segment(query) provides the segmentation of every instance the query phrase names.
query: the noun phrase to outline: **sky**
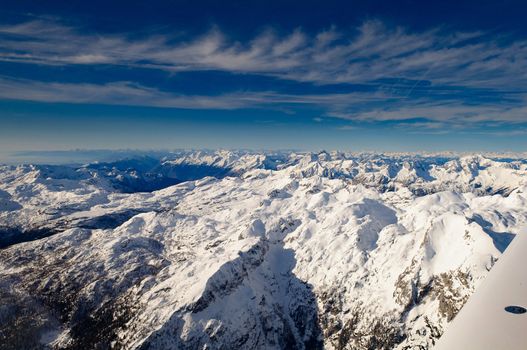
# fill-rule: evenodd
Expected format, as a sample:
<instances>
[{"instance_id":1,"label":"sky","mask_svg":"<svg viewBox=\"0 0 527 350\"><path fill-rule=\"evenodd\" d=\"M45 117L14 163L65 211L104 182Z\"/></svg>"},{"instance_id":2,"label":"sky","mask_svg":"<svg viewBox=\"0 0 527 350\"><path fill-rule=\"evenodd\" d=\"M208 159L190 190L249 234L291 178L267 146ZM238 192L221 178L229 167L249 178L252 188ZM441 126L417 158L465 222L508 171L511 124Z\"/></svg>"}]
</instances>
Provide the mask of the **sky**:
<instances>
[{"instance_id":1,"label":"sky","mask_svg":"<svg viewBox=\"0 0 527 350\"><path fill-rule=\"evenodd\" d=\"M527 151L527 3L523 1L408 1L308 1L96 1L46 1L2 0L0 15L0 157L17 152L80 149L134 149L219 148L378 151Z\"/></svg>"}]
</instances>

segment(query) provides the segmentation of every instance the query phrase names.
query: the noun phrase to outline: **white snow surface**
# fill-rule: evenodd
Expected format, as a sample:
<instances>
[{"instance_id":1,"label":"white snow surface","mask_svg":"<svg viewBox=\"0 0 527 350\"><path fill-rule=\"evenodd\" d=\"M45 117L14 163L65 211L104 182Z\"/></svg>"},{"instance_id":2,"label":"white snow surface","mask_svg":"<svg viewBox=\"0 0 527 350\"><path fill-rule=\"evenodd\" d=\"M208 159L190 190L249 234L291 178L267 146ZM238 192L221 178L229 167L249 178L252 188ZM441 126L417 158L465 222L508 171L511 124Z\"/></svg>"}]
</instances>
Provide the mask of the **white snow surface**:
<instances>
[{"instance_id":1,"label":"white snow surface","mask_svg":"<svg viewBox=\"0 0 527 350\"><path fill-rule=\"evenodd\" d=\"M0 250L0 296L8 306L0 311L0 336L23 345L35 342L50 349L97 348L152 349L314 348L339 349L430 349L477 286L483 280L513 238L527 225L527 165L522 159L493 160L481 156L447 157L330 153L262 153L221 151L176 153L145 166L129 161L124 169L116 164L75 166L0 166L0 236L5 248ZM181 182L155 191L129 193L133 179L150 186L155 177ZM31 307L32 318L22 311Z\"/></svg>"},{"instance_id":2,"label":"white snow surface","mask_svg":"<svg viewBox=\"0 0 527 350\"><path fill-rule=\"evenodd\" d=\"M507 307L522 307L527 305L527 272L525 266L527 247L527 230L523 231L513 242L479 288L448 327L445 333L440 339L434 350L464 349L469 350L492 350L496 349L519 350L525 349L527 342L527 313L523 313L507 311Z\"/></svg>"}]
</instances>

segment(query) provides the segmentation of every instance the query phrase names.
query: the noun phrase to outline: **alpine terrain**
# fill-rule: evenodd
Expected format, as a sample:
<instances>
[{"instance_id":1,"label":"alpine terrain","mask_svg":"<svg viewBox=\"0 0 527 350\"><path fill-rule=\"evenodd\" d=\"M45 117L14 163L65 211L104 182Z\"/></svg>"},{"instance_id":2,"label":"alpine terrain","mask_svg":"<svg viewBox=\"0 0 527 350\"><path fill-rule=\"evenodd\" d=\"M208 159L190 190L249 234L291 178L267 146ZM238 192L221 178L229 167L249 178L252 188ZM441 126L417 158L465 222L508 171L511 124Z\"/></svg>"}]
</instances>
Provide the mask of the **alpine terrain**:
<instances>
[{"instance_id":1,"label":"alpine terrain","mask_svg":"<svg viewBox=\"0 0 527 350\"><path fill-rule=\"evenodd\" d=\"M98 162L81 165L0 165L0 349L430 349L517 234L527 225L527 162L522 157L440 154L435 155L221 151L179 151L160 157L140 156L113 162Z\"/></svg>"}]
</instances>

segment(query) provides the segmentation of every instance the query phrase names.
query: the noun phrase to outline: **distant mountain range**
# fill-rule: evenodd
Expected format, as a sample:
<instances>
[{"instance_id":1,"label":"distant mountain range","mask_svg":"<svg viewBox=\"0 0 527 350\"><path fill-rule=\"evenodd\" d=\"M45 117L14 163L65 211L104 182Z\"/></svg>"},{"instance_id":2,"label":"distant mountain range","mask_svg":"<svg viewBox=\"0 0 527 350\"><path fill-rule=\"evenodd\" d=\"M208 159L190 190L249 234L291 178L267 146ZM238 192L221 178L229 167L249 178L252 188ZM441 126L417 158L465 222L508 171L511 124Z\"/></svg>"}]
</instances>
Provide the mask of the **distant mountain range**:
<instances>
[{"instance_id":1,"label":"distant mountain range","mask_svg":"<svg viewBox=\"0 0 527 350\"><path fill-rule=\"evenodd\" d=\"M527 161L520 157L442 154L437 155L222 151L185 151L154 155L143 155L110 162L94 162L83 165L0 165L0 349L318 349L430 349L515 236L527 223Z\"/></svg>"}]
</instances>

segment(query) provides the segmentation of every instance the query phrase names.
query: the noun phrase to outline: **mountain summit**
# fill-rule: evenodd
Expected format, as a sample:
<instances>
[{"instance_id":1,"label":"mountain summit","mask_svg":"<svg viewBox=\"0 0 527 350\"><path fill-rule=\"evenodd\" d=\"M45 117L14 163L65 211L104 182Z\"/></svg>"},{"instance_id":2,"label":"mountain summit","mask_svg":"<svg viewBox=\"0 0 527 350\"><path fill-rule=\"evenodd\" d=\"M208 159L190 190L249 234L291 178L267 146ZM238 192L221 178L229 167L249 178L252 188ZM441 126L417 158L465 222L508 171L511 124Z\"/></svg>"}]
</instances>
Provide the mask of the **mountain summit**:
<instances>
[{"instance_id":1,"label":"mountain summit","mask_svg":"<svg viewBox=\"0 0 527 350\"><path fill-rule=\"evenodd\" d=\"M0 295L3 301L0 311L0 348L91 349L255 349L430 349L519 231L527 224L527 165L524 161L479 157L353 154L339 153L200 152L176 152L163 157L71 166L22 165L0 167Z\"/></svg>"}]
</instances>

